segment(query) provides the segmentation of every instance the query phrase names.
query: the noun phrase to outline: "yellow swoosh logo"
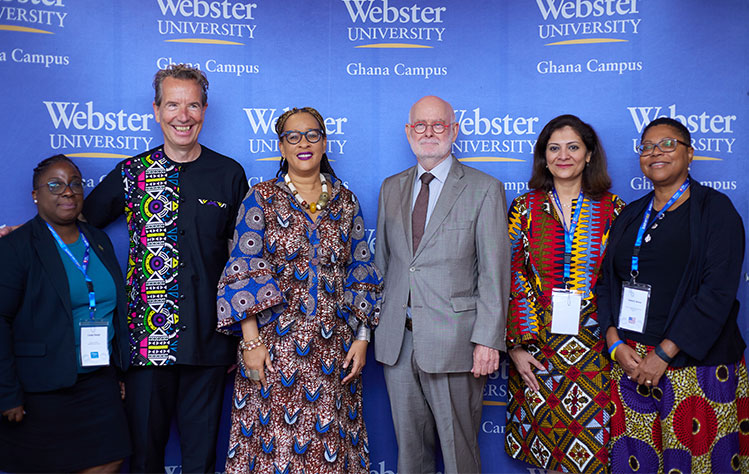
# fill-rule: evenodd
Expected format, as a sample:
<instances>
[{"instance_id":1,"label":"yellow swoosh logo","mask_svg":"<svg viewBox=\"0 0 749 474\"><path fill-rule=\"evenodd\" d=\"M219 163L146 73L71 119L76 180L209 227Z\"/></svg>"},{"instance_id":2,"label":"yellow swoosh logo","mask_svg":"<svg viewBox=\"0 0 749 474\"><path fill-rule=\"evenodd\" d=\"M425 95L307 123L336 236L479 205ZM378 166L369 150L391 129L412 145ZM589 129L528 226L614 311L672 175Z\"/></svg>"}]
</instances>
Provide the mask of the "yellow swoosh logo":
<instances>
[{"instance_id":1,"label":"yellow swoosh logo","mask_svg":"<svg viewBox=\"0 0 749 474\"><path fill-rule=\"evenodd\" d=\"M11 25L0 25L0 30L9 31L26 32L31 33L50 34L54 34L52 32L33 28L21 26Z\"/></svg>"},{"instance_id":2,"label":"yellow swoosh logo","mask_svg":"<svg viewBox=\"0 0 749 474\"><path fill-rule=\"evenodd\" d=\"M484 406L506 406L507 404L506 402L490 401L484 400L483 403Z\"/></svg>"},{"instance_id":3,"label":"yellow swoosh logo","mask_svg":"<svg viewBox=\"0 0 749 474\"><path fill-rule=\"evenodd\" d=\"M400 43L377 43L379 44L360 45L355 48L434 48L431 46L414 44Z\"/></svg>"},{"instance_id":4,"label":"yellow swoosh logo","mask_svg":"<svg viewBox=\"0 0 749 474\"><path fill-rule=\"evenodd\" d=\"M111 153L83 152L79 153L66 153L66 156L70 157L93 158L114 158L121 159L129 157L133 155L130 155Z\"/></svg>"},{"instance_id":5,"label":"yellow swoosh logo","mask_svg":"<svg viewBox=\"0 0 749 474\"><path fill-rule=\"evenodd\" d=\"M589 39L579 39L569 40L551 43L547 43L546 46L561 45L567 45L590 44L608 43L623 42L627 42L629 41L624 39L602 38L591 38Z\"/></svg>"},{"instance_id":6,"label":"yellow swoosh logo","mask_svg":"<svg viewBox=\"0 0 749 474\"><path fill-rule=\"evenodd\" d=\"M185 43L200 44L206 44L229 45L245 45L242 43L223 40L214 39L192 38L184 38L182 39L174 39L164 40L167 42Z\"/></svg>"},{"instance_id":7,"label":"yellow swoosh logo","mask_svg":"<svg viewBox=\"0 0 749 474\"><path fill-rule=\"evenodd\" d=\"M459 158L459 161L464 162L525 162L525 160L521 159L505 157L493 157L488 156L484 157L469 157Z\"/></svg>"}]
</instances>

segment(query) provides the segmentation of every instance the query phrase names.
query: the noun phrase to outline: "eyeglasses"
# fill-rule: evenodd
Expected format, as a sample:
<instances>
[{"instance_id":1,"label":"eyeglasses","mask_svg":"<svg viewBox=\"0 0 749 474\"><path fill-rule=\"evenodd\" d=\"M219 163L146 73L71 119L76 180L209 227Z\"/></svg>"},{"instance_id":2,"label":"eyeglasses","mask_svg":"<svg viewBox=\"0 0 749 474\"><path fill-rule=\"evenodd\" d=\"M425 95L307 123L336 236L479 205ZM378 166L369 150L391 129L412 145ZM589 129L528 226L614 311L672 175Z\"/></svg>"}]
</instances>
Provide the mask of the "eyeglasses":
<instances>
[{"instance_id":1,"label":"eyeglasses","mask_svg":"<svg viewBox=\"0 0 749 474\"><path fill-rule=\"evenodd\" d=\"M285 138L288 144L298 144L304 136L309 143L316 143L320 141L324 136L323 130L318 129L311 129L305 132L301 132L296 130L291 130L284 132L280 135L280 138Z\"/></svg>"},{"instance_id":2,"label":"eyeglasses","mask_svg":"<svg viewBox=\"0 0 749 474\"><path fill-rule=\"evenodd\" d=\"M442 121L436 121L435 123L429 124L425 122L417 122L413 124L409 124L415 133L420 134L425 133L428 127L432 128L433 133L440 134L444 132L450 124Z\"/></svg>"},{"instance_id":3,"label":"eyeglasses","mask_svg":"<svg viewBox=\"0 0 749 474\"><path fill-rule=\"evenodd\" d=\"M46 185L50 193L54 195L60 195L64 193L66 188L70 188L71 192L74 194L83 194L83 184L81 180L74 180L69 183L65 183L62 181L56 180L52 180L48 182L47 181ZM38 189L44 186L44 185L35 188Z\"/></svg>"},{"instance_id":4,"label":"eyeglasses","mask_svg":"<svg viewBox=\"0 0 749 474\"><path fill-rule=\"evenodd\" d=\"M637 148L641 156L647 156L654 153L656 146L661 152L665 153L674 151L680 143L689 148L691 148L691 145L675 138L665 138L656 143L648 143L639 145Z\"/></svg>"}]
</instances>

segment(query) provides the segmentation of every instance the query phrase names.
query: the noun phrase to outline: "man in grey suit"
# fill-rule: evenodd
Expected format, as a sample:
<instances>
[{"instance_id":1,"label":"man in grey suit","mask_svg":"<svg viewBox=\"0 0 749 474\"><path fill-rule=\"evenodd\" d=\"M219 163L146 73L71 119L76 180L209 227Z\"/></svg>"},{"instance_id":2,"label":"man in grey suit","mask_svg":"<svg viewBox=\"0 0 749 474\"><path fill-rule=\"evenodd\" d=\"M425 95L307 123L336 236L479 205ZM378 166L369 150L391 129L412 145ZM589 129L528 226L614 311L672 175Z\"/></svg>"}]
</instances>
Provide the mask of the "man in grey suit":
<instances>
[{"instance_id":1,"label":"man in grey suit","mask_svg":"<svg viewBox=\"0 0 749 474\"><path fill-rule=\"evenodd\" d=\"M418 164L386 179L380 189L375 261L384 273L385 293L380 323L375 336L375 357L383 364L399 449L398 470L400 474L435 472L435 433L439 438L446 473L481 472L477 437L481 418L483 389L487 375L498 369L500 350L505 351L505 329L510 277L510 250L506 217L506 202L503 184L493 177L458 162L450 153L459 129L453 108L441 98L427 95L413 105L405 131Z\"/></svg>"}]
</instances>

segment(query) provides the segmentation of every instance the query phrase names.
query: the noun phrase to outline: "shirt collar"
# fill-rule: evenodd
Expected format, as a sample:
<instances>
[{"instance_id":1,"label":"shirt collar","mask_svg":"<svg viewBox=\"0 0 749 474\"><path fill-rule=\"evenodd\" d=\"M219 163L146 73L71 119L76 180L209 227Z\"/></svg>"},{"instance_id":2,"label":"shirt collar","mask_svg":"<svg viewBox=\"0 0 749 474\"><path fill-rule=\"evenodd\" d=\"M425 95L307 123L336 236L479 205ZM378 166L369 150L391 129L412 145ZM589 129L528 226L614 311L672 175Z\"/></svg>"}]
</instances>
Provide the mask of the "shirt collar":
<instances>
[{"instance_id":1,"label":"shirt collar","mask_svg":"<svg viewBox=\"0 0 749 474\"><path fill-rule=\"evenodd\" d=\"M432 170L428 171L441 183L444 184L445 180L446 180L454 160L454 158L451 154L447 159L444 160L436 166ZM422 166L421 164L417 162L417 171L416 180L420 179L421 175L427 172Z\"/></svg>"}]
</instances>

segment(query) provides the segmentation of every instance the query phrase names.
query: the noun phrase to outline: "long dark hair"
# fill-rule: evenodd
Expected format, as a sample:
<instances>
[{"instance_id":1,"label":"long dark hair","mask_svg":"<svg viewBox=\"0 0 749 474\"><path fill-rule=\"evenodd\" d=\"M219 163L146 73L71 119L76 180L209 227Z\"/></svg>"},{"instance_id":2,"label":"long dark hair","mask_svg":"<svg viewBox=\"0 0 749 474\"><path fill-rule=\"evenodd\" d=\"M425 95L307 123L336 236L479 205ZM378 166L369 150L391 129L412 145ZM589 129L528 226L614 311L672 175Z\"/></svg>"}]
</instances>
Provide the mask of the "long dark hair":
<instances>
[{"instance_id":1,"label":"long dark hair","mask_svg":"<svg viewBox=\"0 0 749 474\"><path fill-rule=\"evenodd\" d=\"M532 175L528 183L529 188L535 190L551 191L553 187L553 176L546 166L546 148L549 140L554 131L569 126L579 135L591 155L590 162L584 167L582 175L582 189L584 194L594 200L600 199L611 187L611 179L607 171L607 165L606 156L595 130L576 116L565 114L557 117L548 122L541 132L534 148Z\"/></svg>"},{"instance_id":2,"label":"long dark hair","mask_svg":"<svg viewBox=\"0 0 749 474\"><path fill-rule=\"evenodd\" d=\"M307 107L297 108L295 107L283 113L278 119L275 126L275 130L278 136L279 142L282 140L281 135L284 131L286 121L293 115L299 113L307 113L314 117L318 123L324 137L328 137L325 127L323 118L317 110L311 107ZM323 153L320 165L320 171L328 174L337 179L335 172L330 164L326 153ZM279 169L276 176L280 177L288 172L288 162L284 157L280 160Z\"/></svg>"}]
</instances>

